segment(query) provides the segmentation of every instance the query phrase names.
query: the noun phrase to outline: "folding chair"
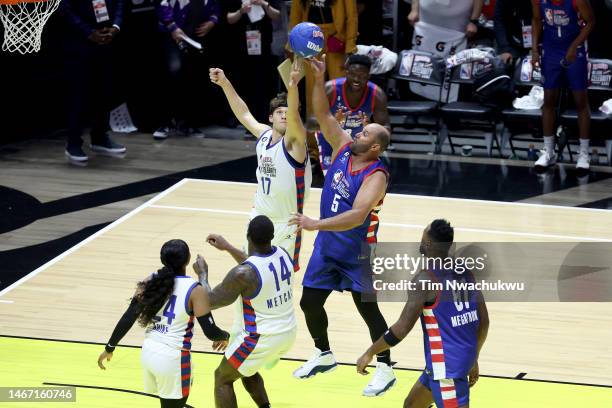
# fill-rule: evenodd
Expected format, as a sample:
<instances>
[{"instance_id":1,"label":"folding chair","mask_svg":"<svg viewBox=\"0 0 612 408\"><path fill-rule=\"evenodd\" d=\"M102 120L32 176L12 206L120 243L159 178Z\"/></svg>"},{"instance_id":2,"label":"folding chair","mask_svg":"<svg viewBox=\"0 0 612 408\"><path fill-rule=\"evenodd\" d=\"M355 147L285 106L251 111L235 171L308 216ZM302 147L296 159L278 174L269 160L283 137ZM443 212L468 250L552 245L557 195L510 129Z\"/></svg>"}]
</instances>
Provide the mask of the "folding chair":
<instances>
[{"instance_id":1,"label":"folding chair","mask_svg":"<svg viewBox=\"0 0 612 408\"><path fill-rule=\"evenodd\" d=\"M440 116L442 121L441 138L440 144L447 138L451 147L451 152L455 152L454 145L451 135L451 131L462 130L467 130L484 131L487 153L491 157L494 143L501 156L501 151L500 144L497 137L497 120L499 112L499 107L492 105L471 101L458 101L445 104L440 107ZM473 88L474 80L474 74L483 67L483 62L471 62L454 67L447 70L444 87L449 95L452 84L458 84L462 87L469 86ZM481 139L478 136L462 134L460 137L470 139Z\"/></svg>"},{"instance_id":2,"label":"folding chair","mask_svg":"<svg viewBox=\"0 0 612 408\"><path fill-rule=\"evenodd\" d=\"M591 123L593 128L607 131L606 127L610 125L612 122L605 114L598 109L602 102L608 99L612 98L612 86L611 82L612 76L612 60L604 59L591 59L589 62L589 85L588 90L591 109ZM560 121L563 126L576 126L578 115L576 109L565 109L560 116ZM605 142L608 164L611 164L612 152L612 139L606 138ZM567 143L568 154L573 161L570 143Z\"/></svg>"},{"instance_id":3,"label":"folding chair","mask_svg":"<svg viewBox=\"0 0 612 408\"><path fill-rule=\"evenodd\" d=\"M439 120L438 111L440 103L436 101L422 100L393 100L388 102L388 110L391 117L391 123L392 133L396 133L396 128L413 131L401 133L423 132L430 136L435 151L439 130ZM410 83L417 83L441 87L444 77L444 70L445 64L443 59L431 53L412 50L405 50L400 53L396 67L390 79Z\"/></svg>"}]
</instances>

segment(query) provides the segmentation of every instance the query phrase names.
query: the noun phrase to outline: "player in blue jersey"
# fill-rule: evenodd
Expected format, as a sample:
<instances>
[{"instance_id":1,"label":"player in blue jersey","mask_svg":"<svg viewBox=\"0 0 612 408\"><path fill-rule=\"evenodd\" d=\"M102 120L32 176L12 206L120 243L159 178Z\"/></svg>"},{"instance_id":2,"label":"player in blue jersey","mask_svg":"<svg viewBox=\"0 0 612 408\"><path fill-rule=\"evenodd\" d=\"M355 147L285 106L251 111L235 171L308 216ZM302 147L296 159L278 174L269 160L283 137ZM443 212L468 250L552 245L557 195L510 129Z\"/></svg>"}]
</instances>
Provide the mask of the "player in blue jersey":
<instances>
[{"instance_id":1,"label":"player in blue jersey","mask_svg":"<svg viewBox=\"0 0 612 408\"><path fill-rule=\"evenodd\" d=\"M376 302L362 302L362 293L370 293L374 290L371 282L370 247L375 244L379 221L378 216L387 188L389 175L379 157L388 146L390 137L388 130L379 124L369 124L352 139L342 128L330 112L325 94L324 84L325 62L324 58L320 61L310 59L309 64L315 78L313 93L313 108L322 131L333 149L333 159L325 179L321 200L319 221L297 213L289 223L306 230L318 230L315 246L302 283L304 288L300 304L316 348L312 358L293 373L296 378L309 378L316 374L333 370L337 365L329 345L327 333L327 317L324 307L325 301L332 291L351 291L355 305L368 327L373 340L382 335L388 328ZM395 382L389 351L379 355L376 375L363 391L366 396L383 395Z\"/></svg>"},{"instance_id":2,"label":"player in blue jersey","mask_svg":"<svg viewBox=\"0 0 612 408\"><path fill-rule=\"evenodd\" d=\"M370 77L371 59L365 55L353 54L348 59L346 65L346 77L331 80L326 83L326 94L329 102L331 113L340 121L340 125L354 138L358 133L362 131L365 124L373 119L373 123L378 123L390 130L389 114L387 108L387 97L384 91L375 84L369 81ZM321 131L315 133L319 149L319 158L324 175L331 165L332 147L326 140Z\"/></svg>"},{"instance_id":3,"label":"player in blue jersey","mask_svg":"<svg viewBox=\"0 0 612 408\"><path fill-rule=\"evenodd\" d=\"M573 94L578 115L578 124L580 140L579 155L575 167L580 170L588 170L590 165L589 149L590 111L587 94L588 80L588 63L585 43L595 24L593 12L589 0L532 0L533 18L533 31L532 62L541 65L544 91L543 122L544 150L534 166L545 168L556 163L554 135L554 126L557 107L561 88L570 88ZM539 51L540 42L542 49L541 56Z\"/></svg>"},{"instance_id":4,"label":"player in blue jersey","mask_svg":"<svg viewBox=\"0 0 612 408\"><path fill-rule=\"evenodd\" d=\"M429 268L414 276L415 290L410 290L407 302L398 321L361 356L357 363L357 371L362 374L368 374L366 368L375 355L396 345L412 330L416 322L420 318L423 332L426 367L419 379L412 388L404 403L404 408L428 408L433 401L438 408L467 408L469 404L469 388L475 384L479 377L478 356L487 336L489 323L488 313L482 294L478 291L466 290L454 291L450 283L473 282L473 277L469 271L461 274L452 269L441 268L446 262L429 262L436 259L443 260L447 259L454 235L454 230L446 220L439 219L433 221L424 231L420 247L420 251L428 261ZM429 286L421 287L421 281L430 282L438 282L442 284L442 290L431 290Z\"/></svg>"}]
</instances>

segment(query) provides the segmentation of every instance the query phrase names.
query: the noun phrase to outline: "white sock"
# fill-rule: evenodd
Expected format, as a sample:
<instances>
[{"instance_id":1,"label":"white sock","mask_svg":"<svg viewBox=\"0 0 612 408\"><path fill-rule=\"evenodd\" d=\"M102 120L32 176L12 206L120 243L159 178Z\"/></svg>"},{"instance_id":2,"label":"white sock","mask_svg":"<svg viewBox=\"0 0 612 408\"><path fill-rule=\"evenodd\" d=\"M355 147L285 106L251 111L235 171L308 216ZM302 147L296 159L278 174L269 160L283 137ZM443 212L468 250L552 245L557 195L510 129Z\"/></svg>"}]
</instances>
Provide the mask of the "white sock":
<instances>
[{"instance_id":1,"label":"white sock","mask_svg":"<svg viewBox=\"0 0 612 408\"><path fill-rule=\"evenodd\" d=\"M580 151L588 154L589 150L589 147L590 139L579 139L580 145Z\"/></svg>"},{"instance_id":2,"label":"white sock","mask_svg":"<svg viewBox=\"0 0 612 408\"><path fill-rule=\"evenodd\" d=\"M549 155L555 154L554 153L554 136L545 136L543 137L544 141L544 148Z\"/></svg>"}]
</instances>

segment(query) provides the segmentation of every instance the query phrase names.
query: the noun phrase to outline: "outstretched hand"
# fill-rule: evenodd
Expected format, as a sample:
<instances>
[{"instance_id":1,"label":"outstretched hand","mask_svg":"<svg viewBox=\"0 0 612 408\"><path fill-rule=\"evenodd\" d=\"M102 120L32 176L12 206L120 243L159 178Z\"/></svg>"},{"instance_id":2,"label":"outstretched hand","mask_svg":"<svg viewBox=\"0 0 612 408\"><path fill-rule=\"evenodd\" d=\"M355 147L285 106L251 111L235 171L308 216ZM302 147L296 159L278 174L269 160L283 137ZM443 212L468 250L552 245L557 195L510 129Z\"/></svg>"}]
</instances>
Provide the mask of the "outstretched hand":
<instances>
[{"instance_id":1,"label":"outstretched hand","mask_svg":"<svg viewBox=\"0 0 612 408\"><path fill-rule=\"evenodd\" d=\"M316 80L317 79L324 79L326 68L326 55L322 53L320 59L314 58L310 58L306 60Z\"/></svg>"},{"instance_id":2,"label":"outstretched hand","mask_svg":"<svg viewBox=\"0 0 612 408\"><path fill-rule=\"evenodd\" d=\"M224 251L228 251L232 246L223 236L216 234L209 234L206 239L206 243L207 242L212 246L219 250Z\"/></svg>"},{"instance_id":3,"label":"outstretched hand","mask_svg":"<svg viewBox=\"0 0 612 408\"><path fill-rule=\"evenodd\" d=\"M292 69L290 73L289 87L293 87L297 86L302 77L302 73L303 59L301 58L294 58L292 65Z\"/></svg>"},{"instance_id":4,"label":"outstretched hand","mask_svg":"<svg viewBox=\"0 0 612 408\"><path fill-rule=\"evenodd\" d=\"M209 77L212 83L222 87L229 81L225 75L223 70L219 68L210 68L209 71Z\"/></svg>"}]
</instances>

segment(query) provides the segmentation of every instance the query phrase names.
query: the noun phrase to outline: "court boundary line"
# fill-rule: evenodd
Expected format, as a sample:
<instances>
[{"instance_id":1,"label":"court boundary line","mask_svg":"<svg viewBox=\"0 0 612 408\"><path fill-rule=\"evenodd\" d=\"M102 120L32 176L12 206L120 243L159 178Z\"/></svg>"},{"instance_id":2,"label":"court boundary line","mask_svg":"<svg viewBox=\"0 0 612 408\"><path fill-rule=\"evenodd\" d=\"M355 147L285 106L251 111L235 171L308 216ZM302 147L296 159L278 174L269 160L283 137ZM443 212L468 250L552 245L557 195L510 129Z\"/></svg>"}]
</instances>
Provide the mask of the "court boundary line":
<instances>
[{"instance_id":1,"label":"court boundary line","mask_svg":"<svg viewBox=\"0 0 612 408\"><path fill-rule=\"evenodd\" d=\"M606 388L612 388L612 385L586 383L552 380L529 378L523 378L528 373L521 372L516 377L507 376L491 375L487 374L485 375L481 374L480 377L520 381L538 382L565 385L569 385L589 387ZM32 340L43 341L67 343L91 345L103 346L107 344L105 343L86 341L59 339L45 338L0 334L0 338L6 338ZM192 353L222 356L225 354L211 351L207 351L191 350ZM394 367L395 370L405 371L422 372L423 368ZM281 360L285 361L300 362L306 362L306 359L282 357ZM142 349L142 346L117 344L121 347L137 349ZM355 363L337 362L338 365L355 367ZM369 365L368 367L374 368L374 365Z\"/></svg>"},{"instance_id":2,"label":"court boundary line","mask_svg":"<svg viewBox=\"0 0 612 408\"><path fill-rule=\"evenodd\" d=\"M0 291L0 298L11 291L34 277L46 269L95 239L106 232L127 220L178 188L187 183L190 179L184 178L168 188L153 197L105 227L101 229L55 257L18 280Z\"/></svg>"},{"instance_id":3,"label":"court boundary line","mask_svg":"<svg viewBox=\"0 0 612 408\"><path fill-rule=\"evenodd\" d=\"M41 384L50 386L69 387L81 388L90 389L95 389L109 391L121 392L126 393L155 398L156 399L160 398L156 395L138 391L110 387L96 386L86 385L72 384L68 384L48 382L44 382ZM185 404L185 408L195 408L188 404Z\"/></svg>"},{"instance_id":4,"label":"court boundary line","mask_svg":"<svg viewBox=\"0 0 612 408\"><path fill-rule=\"evenodd\" d=\"M521 206L537 208L552 208L570 210L575 210L579 212L587 212L610 213L612 210L567 206L517 202L502 201L475 199L450 197L431 196L411 194L393 193L387 193L386 196L394 196L406 198L429 199L443 201L462 201L485 204L497 204L511 206ZM258 183L241 182L218 180L186 178L185 180L197 182L220 184L230 184L254 186ZM319 191L323 188L315 187L311 187L311 190Z\"/></svg>"},{"instance_id":5,"label":"court boundary line","mask_svg":"<svg viewBox=\"0 0 612 408\"><path fill-rule=\"evenodd\" d=\"M455 231L472 232L478 233L493 234L545 238L563 239L572 242L586 241L601 242L612 242L612 239L552 234L497 230L493 229L485 229L465 227L454 227ZM189 207L162 205L153 204L149 208L163 209L181 211L205 212L210 213L233 215L241 215L248 216L251 212L232 210L226 210L201 207ZM420 230L424 229L427 225L410 224L386 222L380 222L380 226L386 226L411 229L416 229ZM381 241L380 243L385 243Z\"/></svg>"}]
</instances>

